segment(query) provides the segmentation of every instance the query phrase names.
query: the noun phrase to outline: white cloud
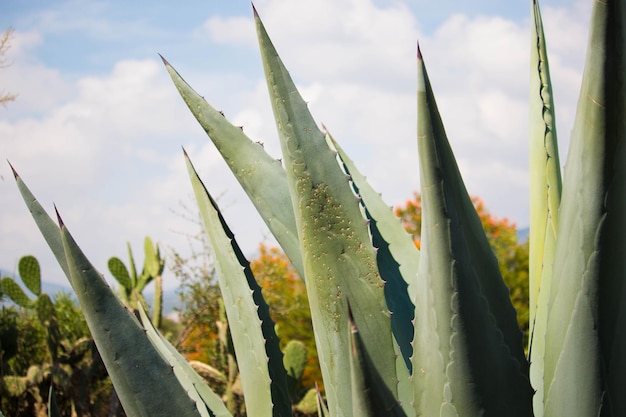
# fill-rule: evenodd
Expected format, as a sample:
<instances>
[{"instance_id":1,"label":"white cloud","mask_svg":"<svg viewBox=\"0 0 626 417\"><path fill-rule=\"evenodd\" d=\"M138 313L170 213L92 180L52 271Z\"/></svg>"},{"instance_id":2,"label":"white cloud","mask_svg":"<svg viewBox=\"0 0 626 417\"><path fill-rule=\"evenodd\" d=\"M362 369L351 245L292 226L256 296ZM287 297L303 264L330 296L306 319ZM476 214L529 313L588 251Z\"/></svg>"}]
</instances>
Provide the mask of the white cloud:
<instances>
[{"instance_id":1,"label":"white cloud","mask_svg":"<svg viewBox=\"0 0 626 417\"><path fill-rule=\"evenodd\" d=\"M236 17L226 18L219 16L212 16L203 24L203 29L207 31L211 39L217 43L252 45L256 44L256 34L252 18L242 17Z\"/></svg>"}]
</instances>

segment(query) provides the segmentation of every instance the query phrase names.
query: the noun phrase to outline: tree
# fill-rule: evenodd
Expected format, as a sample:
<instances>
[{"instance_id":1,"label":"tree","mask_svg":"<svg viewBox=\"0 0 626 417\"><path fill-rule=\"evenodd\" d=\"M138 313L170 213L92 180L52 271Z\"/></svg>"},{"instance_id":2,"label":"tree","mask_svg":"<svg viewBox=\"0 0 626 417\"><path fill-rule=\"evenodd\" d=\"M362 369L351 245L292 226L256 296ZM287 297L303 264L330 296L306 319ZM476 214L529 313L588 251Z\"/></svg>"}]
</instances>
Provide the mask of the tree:
<instances>
[{"instance_id":1,"label":"tree","mask_svg":"<svg viewBox=\"0 0 626 417\"><path fill-rule=\"evenodd\" d=\"M11 46L11 42L14 36L14 32L13 28L8 28L0 37L0 68L5 68L10 65L5 56L7 52ZM3 92L5 91L0 91L0 104L5 105L9 102L15 100L17 96L16 94L8 93Z\"/></svg>"},{"instance_id":2,"label":"tree","mask_svg":"<svg viewBox=\"0 0 626 417\"><path fill-rule=\"evenodd\" d=\"M492 215L487 209L483 201L478 197L473 197L472 201L480 219L489 242L497 258L502 276L509 289L512 302L517 311L518 324L524 333L526 338L528 337L528 322L529 318L528 307L528 263L529 251L528 242L522 243L518 242L516 225L507 218L499 218ZM394 211L401 221L404 227L412 236L417 247L420 248L421 218L421 196L415 192L412 199L407 200L403 206L397 207Z\"/></svg>"}]
</instances>

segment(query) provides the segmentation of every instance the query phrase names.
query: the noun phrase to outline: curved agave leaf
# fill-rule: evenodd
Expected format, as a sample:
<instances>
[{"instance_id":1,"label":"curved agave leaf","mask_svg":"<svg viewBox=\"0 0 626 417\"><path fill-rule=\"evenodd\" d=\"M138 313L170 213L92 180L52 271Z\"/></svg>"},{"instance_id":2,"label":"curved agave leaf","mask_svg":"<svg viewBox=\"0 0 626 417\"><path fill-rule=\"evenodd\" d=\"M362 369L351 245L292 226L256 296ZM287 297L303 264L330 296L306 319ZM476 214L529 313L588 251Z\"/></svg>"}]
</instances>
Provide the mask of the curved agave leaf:
<instances>
[{"instance_id":1,"label":"curved agave leaf","mask_svg":"<svg viewBox=\"0 0 626 417\"><path fill-rule=\"evenodd\" d=\"M232 233L226 224L215 202L210 196L185 153L185 157L189 174L198 204L217 264L216 269L239 367L247 410L254 410L255 416L291 416L291 405L287 385L287 377L283 364L283 358L279 346L279 341L274 329L274 324L269 315L269 308L261 295L261 290L253 276L248 263L239 248Z\"/></svg>"},{"instance_id":2,"label":"curved agave leaf","mask_svg":"<svg viewBox=\"0 0 626 417\"><path fill-rule=\"evenodd\" d=\"M366 211L366 215L370 222L370 229L373 245L376 249L376 256L378 268L381 276L385 283L385 295L389 309L392 313L391 320L393 333L401 352L399 358L403 360L410 374L412 370L410 358L413 352L412 345L414 330L413 324L415 307L412 301L416 296L415 291L419 262L419 251L414 244L413 240L403 227L400 221L394 214L392 210L382 199L381 195L374 190L359 171L353 162L329 133L327 133L333 147L337 150L339 157L351 179L355 187L355 191L361 198Z\"/></svg>"},{"instance_id":3,"label":"curved agave leaf","mask_svg":"<svg viewBox=\"0 0 626 417\"><path fill-rule=\"evenodd\" d=\"M280 163L268 155L260 144L254 142L243 133L242 129L233 125L218 111L211 106L189 86L169 63L163 58L165 66L180 94L191 111L217 148L264 220L270 230L300 275L304 278L301 255L291 200L288 189L286 175Z\"/></svg>"},{"instance_id":4,"label":"curved agave leaf","mask_svg":"<svg viewBox=\"0 0 626 417\"><path fill-rule=\"evenodd\" d=\"M79 300L81 307L100 353L124 408L127 414L137 416L173 415L184 416L197 416L193 403L177 382L169 365L165 362L146 337L144 331L135 318L120 302L100 275L84 256L65 227L56 225L37 201L14 170L17 183L21 193L39 228L65 272Z\"/></svg>"},{"instance_id":5,"label":"curved agave leaf","mask_svg":"<svg viewBox=\"0 0 626 417\"><path fill-rule=\"evenodd\" d=\"M151 342L172 367L179 382L188 393L191 398L195 401L199 415L203 416L218 417L230 417L232 416L219 396L213 392L203 379L192 367L182 355L161 335L148 317L143 307L139 304L138 309L142 323Z\"/></svg>"},{"instance_id":6,"label":"curved agave leaf","mask_svg":"<svg viewBox=\"0 0 626 417\"><path fill-rule=\"evenodd\" d=\"M528 368L523 352L522 335L517 325L515 313L499 271L497 262L484 233L481 224L462 180L440 118L421 54L418 49L418 147L419 151L423 210L422 227L422 244L416 313L413 372L416 414L430 416L442 415L531 416L532 393L528 379Z\"/></svg>"},{"instance_id":7,"label":"curved agave leaf","mask_svg":"<svg viewBox=\"0 0 626 417\"><path fill-rule=\"evenodd\" d=\"M538 296L543 274L549 271L553 256L562 186L552 88L550 79L549 66L541 16L538 1L533 0L532 14L535 22L532 26L530 105L530 179L531 185L530 204L531 216L530 239L530 325L533 325ZM549 270L544 272L544 266Z\"/></svg>"},{"instance_id":8,"label":"curved agave leaf","mask_svg":"<svg viewBox=\"0 0 626 417\"><path fill-rule=\"evenodd\" d=\"M267 81L282 148L286 172L298 230L312 318L328 403L331 415L348 415L352 414L349 352L350 333L347 322L347 297L353 304L355 322L361 327L364 342L382 378L395 395L397 381L390 318L384 295L383 282L379 276L368 228L347 176L338 164L335 153L328 146L323 133L319 130L280 59L255 11L258 37Z\"/></svg>"},{"instance_id":9,"label":"curved agave leaf","mask_svg":"<svg viewBox=\"0 0 626 417\"><path fill-rule=\"evenodd\" d=\"M190 416L198 416L195 404L178 382L170 366L161 356L146 336L144 330L130 311L124 307L103 279L86 258L61 221L60 231L66 254L70 277L87 323L125 411L128 415L145 416L165 415Z\"/></svg>"},{"instance_id":10,"label":"curved agave leaf","mask_svg":"<svg viewBox=\"0 0 626 417\"><path fill-rule=\"evenodd\" d=\"M316 383L316 400L318 412L318 417L329 417L329 412L322 395Z\"/></svg>"},{"instance_id":11,"label":"curved agave leaf","mask_svg":"<svg viewBox=\"0 0 626 417\"><path fill-rule=\"evenodd\" d=\"M352 394L353 416L371 417L384 415L389 416L406 417L406 414L398 401L382 379L368 354L352 316L352 312L349 309L349 324L351 331L351 355L350 368L352 384Z\"/></svg>"},{"instance_id":12,"label":"curved agave leaf","mask_svg":"<svg viewBox=\"0 0 626 417\"><path fill-rule=\"evenodd\" d=\"M626 233L626 129L624 120L626 109L626 6L623 1L594 2L585 69L564 177L554 268L552 279L546 337L544 404L546 416L609 416L626 414L626 336L626 262L624 240ZM580 388L580 381L584 381L584 389Z\"/></svg>"},{"instance_id":13,"label":"curved agave leaf","mask_svg":"<svg viewBox=\"0 0 626 417\"><path fill-rule=\"evenodd\" d=\"M25 203L48 245L51 249L65 275L69 277L69 272L62 243L58 225L50 218L34 196L19 176L14 167L10 165L19 190Z\"/></svg>"},{"instance_id":14,"label":"curved agave leaf","mask_svg":"<svg viewBox=\"0 0 626 417\"><path fill-rule=\"evenodd\" d=\"M542 21L538 1L532 1L531 46L530 109L530 227L529 243L530 247L529 262L529 317L530 331L529 356L531 365L529 375L535 394L533 398L535 417L541 417L543 413L544 384L543 373L545 346L545 337L552 268L556 243L557 226L562 186L553 97L550 78L549 66Z\"/></svg>"}]
</instances>

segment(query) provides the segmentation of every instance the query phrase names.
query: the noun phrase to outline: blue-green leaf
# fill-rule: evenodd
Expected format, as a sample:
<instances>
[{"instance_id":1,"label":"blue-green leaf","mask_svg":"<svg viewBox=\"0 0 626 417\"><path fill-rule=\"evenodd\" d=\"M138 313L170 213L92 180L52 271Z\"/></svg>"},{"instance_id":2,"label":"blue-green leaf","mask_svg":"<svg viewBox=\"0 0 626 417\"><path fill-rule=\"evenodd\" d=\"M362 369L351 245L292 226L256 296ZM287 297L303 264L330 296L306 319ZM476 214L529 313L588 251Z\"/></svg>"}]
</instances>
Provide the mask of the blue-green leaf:
<instances>
[{"instance_id":1,"label":"blue-green leaf","mask_svg":"<svg viewBox=\"0 0 626 417\"><path fill-rule=\"evenodd\" d=\"M304 275L294 215L284 170L279 161L269 156L262 145L251 140L240 127L232 125L223 114L211 106L187 84L171 65L164 59L165 66L180 94L191 111L217 148L271 231L302 278Z\"/></svg>"},{"instance_id":2,"label":"blue-green leaf","mask_svg":"<svg viewBox=\"0 0 626 417\"><path fill-rule=\"evenodd\" d=\"M287 385L287 379L277 336L274 330L274 324L269 315L269 308L261 295L261 289L255 280L248 262L243 255L216 204L207 191L185 153L188 171L197 201L215 258L217 275L232 337L241 377L247 410L254 410L255 416L291 416L291 405Z\"/></svg>"},{"instance_id":3,"label":"blue-green leaf","mask_svg":"<svg viewBox=\"0 0 626 417\"><path fill-rule=\"evenodd\" d=\"M386 385L384 381L380 376L365 347L364 343L354 322L351 310L349 313L349 324L351 331L351 348L350 367L352 387L352 395L353 415L366 417L385 416L407 417L398 400Z\"/></svg>"},{"instance_id":4,"label":"blue-green leaf","mask_svg":"<svg viewBox=\"0 0 626 417\"><path fill-rule=\"evenodd\" d=\"M218 417L230 417L232 416L219 396L213 392L210 388L185 359L158 331L153 325L140 303L138 309L142 323L146 331L148 337L155 347L172 367L177 378L181 385L195 402L199 415L203 416Z\"/></svg>"},{"instance_id":5,"label":"blue-green leaf","mask_svg":"<svg viewBox=\"0 0 626 417\"><path fill-rule=\"evenodd\" d=\"M612 416L626 414L626 333L626 261L624 239L626 234L626 113L626 6L623 1L594 2L586 61L575 121L564 176L555 255L546 332L544 388L545 416Z\"/></svg>"},{"instance_id":6,"label":"blue-green leaf","mask_svg":"<svg viewBox=\"0 0 626 417\"><path fill-rule=\"evenodd\" d=\"M269 91L279 134L287 178L298 230L313 324L329 409L331 415L348 415L352 414L350 373L349 348L350 333L347 322L347 298L353 304L355 321L360 326L364 342L380 374L391 392L396 393L395 359L389 312L385 299L383 282L379 274L367 224L347 175L338 164L336 153L330 149L323 134L314 121L255 12L259 42Z\"/></svg>"},{"instance_id":7,"label":"blue-green leaf","mask_svg":"<svg viewBox=\"0 0 626 417\"><path fill-rule=\"evenodd\" d=\"M551 84L547 51L538 1L534 0L532 4L531 45L530 89L530 157L529 161L530 183L530 224L529 247L529 324L530 332L529 355L531 365L530 378L535 393L533 401L535 417L541 417L543 413L543 404L544 388L543 372L545 345L545 331L547 318L552 268L556 243L556 237L562 186L553 96Z\"/></svg>"},{"instance_id":8,"label":"blue-green leaf","mask_svg":"<svg viewBox=\"0 0 626 417\"><path fill-rule=\"evenodd\" d=\"M26 203L42 233L65 272L77 296L93 337L125 410L128 415L139 416L169 415L186 416L197 416L194 405L178 383L171 368L154 348L136 319L120 302L100 275L87 260L65 227L56 225L30 192L15 172L16 181Z\"/></svg>"},{"instance_id":9,"label":"blue-green leaf","mask_svg":"<svg viewBox=\"0 0 626 417\"><path fill-rule=\"evenodd\" d=\"M528 379L528 365L524 356L521 332L517 325L516 314L499 271L498 264L485 235L481 223L463 183L439 114L421 54L418 51L418 144L420 164L423 215L422 220L422 245L417 293L413 369L416 393L415 400L416 414L425 416L448 415L531 416L532 392Z\"/></svg>"},{"instance_id":10,"label":"blue-green leaf","mask_svg":"<svg viewBox=\"0 0 626 417\"><path fill-rule=\"evenodd\" d=\"M393 333L402 354L398 357L403 360L410 373L412 369L410 359L413 353L412 344L414 329L413 324L415 307L412 301L416 296L415 291L419 262L419 252L413 241L391 209L383 200L380 194L372 188L352 161L330 134L327 134L337 152L355 188L355 192L360 196L368 218L373 245L376 249L376 260L381 277L385 282L385 295L388 307L392 314L391 319Z\"/></svg>"}]
</instances>

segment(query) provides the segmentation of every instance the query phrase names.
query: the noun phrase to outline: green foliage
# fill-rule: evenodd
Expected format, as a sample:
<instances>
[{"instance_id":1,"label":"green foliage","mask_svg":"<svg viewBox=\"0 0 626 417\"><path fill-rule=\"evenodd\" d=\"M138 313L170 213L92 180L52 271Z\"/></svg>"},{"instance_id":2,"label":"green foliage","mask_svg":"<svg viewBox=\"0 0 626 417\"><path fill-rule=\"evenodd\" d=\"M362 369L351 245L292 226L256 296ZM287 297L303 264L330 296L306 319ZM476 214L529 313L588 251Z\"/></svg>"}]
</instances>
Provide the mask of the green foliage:
<instances>
[{"instance_id":1,"label":"green foliage","mask_svg":"<svg viewBox=\"0 0 626 417\"><path fill-rule=\"evenodd\" d=\"M233 169L296 268L305 279L327 401L317 395L318 415L327 416L476 416L626 416L626 339L625 335L626 261L623 238L626 233L626 123L626 1L594 2L588 60L561 193L554 166L552 113L546 55L537 2L533 1L533 49L531 102L533 133L540 152L532 152L533 164L548 164L533 180L533 193L547 200L531 225L539 235L539 246L531 248L531 319L530 362L525 358L522 336L501 270L475 207L466 190L443 126L421 52L418 47L418 144L422 201L421 254L377 193L370 188L334 139L318 128L256 14L255 19L265 72L282 148L284 168L227 121L190 88L166 60L165 65L181 95ZM232 416L220 398L157 331L138 302L141 324L120 302L86 258L59 217L58 225L49 217L16 173L23 198L76 292L91 331L128 415ZM286 368L270 312L260 287L220 211L185 153L189 176L216 261L216 275L228 320L218 330L221 342L230 346L227 329L231 333L247 414L257 416L288 416L293 415ZM131 255L131 272L121 280L142 289ZM33 368L28 377L39 381L40 370ZM21 389L22 378L13 382L16 390Z\"/></svg>"},{"instance_id":2,"label":"green foliage","mask_svg":"<svg viewBox=\"0 0 626 417\"><path fill-rule=\"evenodd\" d=\"M48 407L50 387L55 386L58 394L57 408L65 414L72 410L79 416L101 415L108 406L111 388L106 371L95 348L83 315L70 294L58 293L53 301L47 294L41 292L41 280L39 264L35 257L29 256L20 259L18 270L29 290L38 295L35 300L28 300L19 310L11 307L4 307L0 316L3 354L0 408L12 415L42 415Z\"/></svg>"}]
</instances>

